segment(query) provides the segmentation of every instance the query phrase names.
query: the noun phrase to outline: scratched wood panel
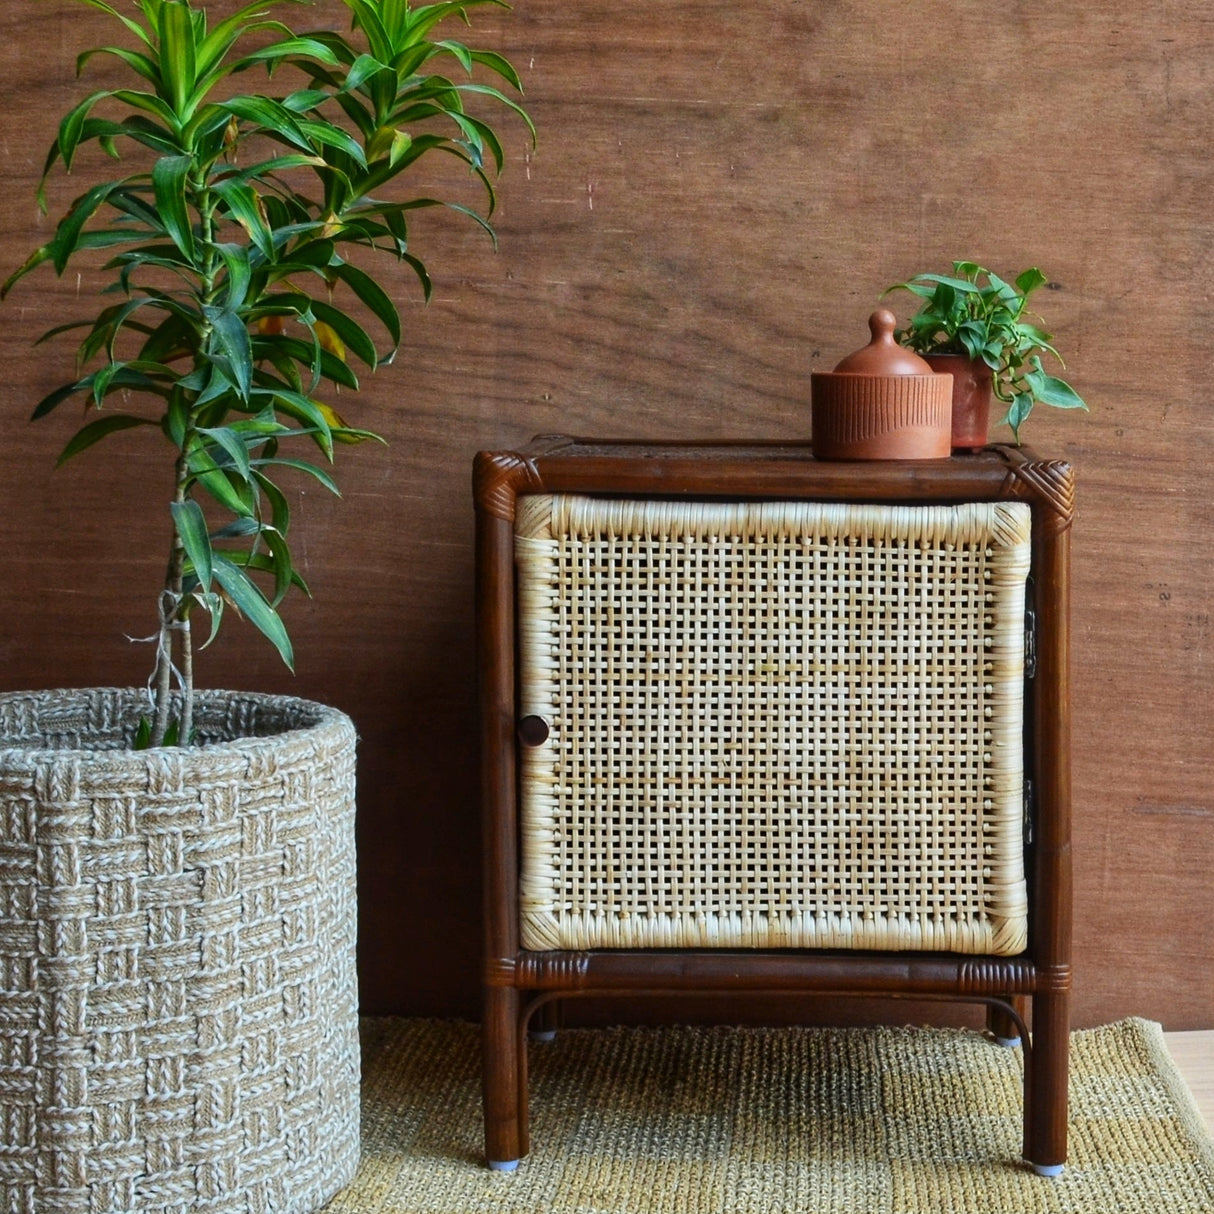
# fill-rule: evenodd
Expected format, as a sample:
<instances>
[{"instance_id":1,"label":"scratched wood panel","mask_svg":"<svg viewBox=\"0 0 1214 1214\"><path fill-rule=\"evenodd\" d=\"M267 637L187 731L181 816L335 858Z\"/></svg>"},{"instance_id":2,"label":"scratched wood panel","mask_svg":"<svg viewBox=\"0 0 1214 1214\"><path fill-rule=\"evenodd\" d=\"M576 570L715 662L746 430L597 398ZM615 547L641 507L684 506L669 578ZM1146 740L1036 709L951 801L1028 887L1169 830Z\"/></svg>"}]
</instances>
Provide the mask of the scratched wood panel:
<instances>
[{"instance_id":1,"label":"scratched wood panel","mask_svg":"<svg viewBox=\"0 0 1214 1214\"><path fill-rule=\"evenodd\" d=\"M1037 263L1055 280L1040 302L1092 415L1033 417L1027 432L1036 448L1074 460L1082 496L1074 537L1074 644L1077 1022L1139 1013L1179 1030L1214 1026L1214 934L1208 930L1214 831L1209 462L1214 430L1209 402L1211 128L1214 16L1201 0L1116 8L1068 0L994 10L976 0L954 0L926 26L915 8L860 0L845 4L519 0L512 14L478 11L470 39L505 50L522 69L541 140L532 151L519 123L503 123L510 163L501 187L499 252L459 216L427 212L415 222L415 248L430 261L437 289L427 309L404 272L390 286L407 313L404 350L340 407L391 445L340 453L341 503L297 485L297 541L315 597L287 609L300 661L295 678L238 622L201 663L206 683L313 695L350 711L360 726L361 973L368 1010L469 1015L477 1008L479 877L474 739L469 470L472 453L552 431L644 437L784 437L808 434L808 379L865 340L865 320L886 284L965 255L1009 273ZM0 310L6 371L0 427L0 684L6 687L141 681L147 648L123 639L148 633L167 521L141 518L148 498L169 493L162 449L135 435L51 473L68 420L25 425L29 407L58 380L63 347L31 349L36 333L81 309L91 276L24 284ZM0 217L0 261L11 267L51 231L32 200L46 146L62 110L111 69L72 79L76 51L114 38L101 14L57 0L15 0L0 11L0 106L8 199ZM780 1005L763 1008L765 1018L863 1019L872 1007ZM459 175L417 181L474 200L469 181ZM56 179L52 201L63 207L83 185ZM901 1007L896 1018L946 1018L941 1009ZM316 23L341 21L340 5L321 0ZM702 1015L744 1013L713 1004Z\"/></svg>"}]
</instances>

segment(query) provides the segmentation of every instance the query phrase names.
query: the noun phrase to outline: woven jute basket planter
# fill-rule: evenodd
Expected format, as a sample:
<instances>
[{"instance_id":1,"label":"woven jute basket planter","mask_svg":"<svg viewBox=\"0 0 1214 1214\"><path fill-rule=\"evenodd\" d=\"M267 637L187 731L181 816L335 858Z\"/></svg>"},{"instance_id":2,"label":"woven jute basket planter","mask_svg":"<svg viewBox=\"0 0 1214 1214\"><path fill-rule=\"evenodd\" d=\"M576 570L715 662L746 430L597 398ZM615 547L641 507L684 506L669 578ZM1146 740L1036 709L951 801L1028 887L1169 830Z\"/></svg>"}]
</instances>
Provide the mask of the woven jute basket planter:
<instances>
[{"instance_id":1,"label":"woven jute basket planter","mask_svg":"<svg viewBox=\"0 0 1214 1214\"><path fill-rule=\"evenodd\" d=\"M359 1151L357 1001L355 970L354 728L342 713L303 700L241 693L202 693L196 708L201 746L134 751L128 747L148 697L144 691L94 689L0 695L0 1211L26 1214L164 1214L315 1210L354 1176Z\"/></svg>"}]
</instances>

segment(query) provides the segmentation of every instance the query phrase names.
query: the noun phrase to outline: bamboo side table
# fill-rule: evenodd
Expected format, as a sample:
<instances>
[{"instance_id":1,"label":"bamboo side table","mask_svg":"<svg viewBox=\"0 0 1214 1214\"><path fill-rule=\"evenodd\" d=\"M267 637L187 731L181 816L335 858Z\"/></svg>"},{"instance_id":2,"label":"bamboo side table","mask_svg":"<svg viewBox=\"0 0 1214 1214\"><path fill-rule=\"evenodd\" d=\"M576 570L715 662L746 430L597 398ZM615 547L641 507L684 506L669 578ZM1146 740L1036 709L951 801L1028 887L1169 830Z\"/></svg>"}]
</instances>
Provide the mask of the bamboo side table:
<instances>
[{"instance_id":1,"label":"bamboo side table","mask_svg":"<svg viewBox=\"0 0 1214 1214\"><path fill-rule=\"evenodd\" d=\"M1041 1174L1058 1175L1066 1159L1071 909L1068 643L1069 535L1074 506L1071 468L1010 446L934 462L817 463L807 446L771 444L648 444L543 437L521 452L480 453L475 462L485 895L484 1089L487 1160L507 1171L528 1151L526 1028L555 999L650 992L781 992L945 998L986 1004L993 1035L1026 1048L1023 1157Z\"/></svg>"}]
</instances>

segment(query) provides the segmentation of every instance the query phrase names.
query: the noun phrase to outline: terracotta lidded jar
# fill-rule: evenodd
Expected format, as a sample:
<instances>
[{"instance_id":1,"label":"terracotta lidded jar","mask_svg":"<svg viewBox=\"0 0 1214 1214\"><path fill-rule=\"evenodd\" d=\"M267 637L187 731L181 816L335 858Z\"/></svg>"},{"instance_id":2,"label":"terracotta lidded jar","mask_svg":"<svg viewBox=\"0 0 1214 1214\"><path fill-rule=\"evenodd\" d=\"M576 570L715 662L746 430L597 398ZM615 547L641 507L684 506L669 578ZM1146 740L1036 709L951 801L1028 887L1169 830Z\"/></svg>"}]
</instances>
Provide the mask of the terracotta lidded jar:
<instances>
[{"instance_id":1,"label":"terracotta lidded jar","mask_svg":"<svg viewBox=\"0 0 1214 1214\"><path fill-rule=\"evenodd\" d=\"M947 458L950 454L952 376L936 373L920 356L898 344L894 336L896 316L883 308L873 313L868 321L872 339L868 345L843 359L832 372L816 372L811 375L812 443L815 458L829 460L903 460Z\"/></svg>"}]
</instances>

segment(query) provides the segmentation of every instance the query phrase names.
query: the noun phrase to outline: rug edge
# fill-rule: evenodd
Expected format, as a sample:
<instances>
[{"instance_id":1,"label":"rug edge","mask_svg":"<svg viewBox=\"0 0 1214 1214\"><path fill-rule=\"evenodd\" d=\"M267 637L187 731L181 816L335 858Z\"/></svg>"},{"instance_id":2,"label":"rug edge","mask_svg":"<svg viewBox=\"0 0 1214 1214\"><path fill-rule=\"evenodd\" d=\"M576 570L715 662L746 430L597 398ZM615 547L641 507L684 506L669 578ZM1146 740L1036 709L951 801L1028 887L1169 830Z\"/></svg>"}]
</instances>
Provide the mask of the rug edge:
<instances>
[{"instance_id":1,"label":"rug edge","mask_svg":"<svg viewBox=\"0 0 1214 1214\"><path fill-rule=\"evenodd\" d=\"M1204 1119L1193 1093L1185 1081L1175 1060L1167 1046L1163 1026L1155 1021L1139 1017L1128 1017L1107 1027L1118 1023L1131 1025L1139 1031L1153 1063L1164 1082L1175 1106L1182 1127L1192 1140L1198 1158L1214 1182L1214 1135Z\"/></svg>"}]
</instances>

